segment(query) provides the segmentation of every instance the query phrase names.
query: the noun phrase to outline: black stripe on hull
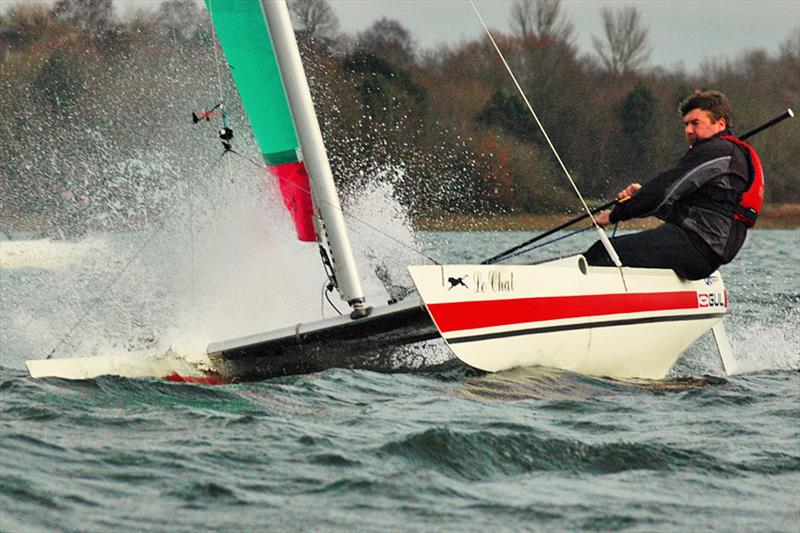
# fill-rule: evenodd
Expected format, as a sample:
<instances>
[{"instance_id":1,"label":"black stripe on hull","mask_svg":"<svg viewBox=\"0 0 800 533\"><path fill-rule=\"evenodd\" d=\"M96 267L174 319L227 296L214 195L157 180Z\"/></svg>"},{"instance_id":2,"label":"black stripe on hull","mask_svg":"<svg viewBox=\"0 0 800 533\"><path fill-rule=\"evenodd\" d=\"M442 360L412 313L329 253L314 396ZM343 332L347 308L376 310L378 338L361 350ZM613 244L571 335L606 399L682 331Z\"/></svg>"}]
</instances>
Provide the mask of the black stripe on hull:
<instances>
[{"instance_id":1,"label":"black stripe on hull","mask_svg":"<svg viewBox=\"0 0 800 533\"><path fill-rule=\"evenodd\" d=\"M518 330L451 338L445 337L446 341L451 344L480 341L520 336L565 331L620 326L663 322L704 320L724 317L726 313L705 313L700 314L656 317L647 317L631 319L623 319L595 322L561 325Z\"/></svg>"}]
</instances>

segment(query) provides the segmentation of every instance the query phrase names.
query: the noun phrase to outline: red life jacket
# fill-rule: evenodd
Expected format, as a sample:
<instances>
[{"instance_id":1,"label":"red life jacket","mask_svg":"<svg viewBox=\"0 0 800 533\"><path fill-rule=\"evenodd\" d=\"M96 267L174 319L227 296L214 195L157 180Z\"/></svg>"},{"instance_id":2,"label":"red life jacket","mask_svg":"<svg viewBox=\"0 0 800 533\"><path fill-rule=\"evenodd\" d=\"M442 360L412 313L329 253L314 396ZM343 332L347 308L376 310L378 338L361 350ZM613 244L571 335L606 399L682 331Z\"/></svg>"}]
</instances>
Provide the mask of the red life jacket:
<instances>
[{"instance_id":1,"label":"red life jacket","mask_svg":"<svg viewBox=\"0 0 800 533\"><path fill-rule=\"evenodd\" d=\"M723 138L743 148L747 154L752 180L747 190L743 193L738 205L734 211L733 216L734 220L741 221L749 228L753 227L762 209L764 196L764 178L762 165L759 156L751 146L737 138L730 135L724 135Z\"/></svg>"}]
</instances>

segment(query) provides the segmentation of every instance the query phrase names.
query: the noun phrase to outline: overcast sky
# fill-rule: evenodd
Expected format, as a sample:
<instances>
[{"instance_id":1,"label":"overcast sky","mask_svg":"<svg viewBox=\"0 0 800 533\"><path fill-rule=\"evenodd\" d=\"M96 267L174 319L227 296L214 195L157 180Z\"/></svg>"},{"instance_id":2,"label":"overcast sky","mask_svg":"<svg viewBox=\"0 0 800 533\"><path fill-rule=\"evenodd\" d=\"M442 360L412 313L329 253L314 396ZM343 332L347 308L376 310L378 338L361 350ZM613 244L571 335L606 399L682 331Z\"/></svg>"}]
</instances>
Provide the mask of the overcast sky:
<instances>
[{"instance_id":1,"label":"overcast sky","mask_svg":"<svg viewBox=\"0 0 800 533\"><path fill-rule=\"evenodd\" d=\"M705 58L722 57L733 58L746 49L763 48L776 53L794 29L800 27L800 0L657 0L635 1L609 0L562 0L563 10L575 27L576 44L583 53L591 53L591 35L603 36L599 9L604 6L636 5L640 10L649 33L652 51L649 64L670 67L682 63L689 71L697 68ZM479 36L483 30L467 0L332 0L343 30L350 33L361 31L382 16L397 19L412 32L419 45L429 48L443 42L454 43ZM490 27L508 32L512 0L476 0L477 7Z\"/></svg>"},{"instance_id":2,"label":"overcast sky","mask_svg":"<svg viewBox=\"0 0 800 533\"><path fill-rule=\"evenodd\" d=\"M576 43L582 53L592 53L592 35L602 36L600 9L604 6L636 5L640 10L649 33L652 50L649 65L669 68L680 64L693 71L707 58L734 58L747 49L764 48L773 53L790 37L792 31L800 26L800 0L561 0L565 13L575 27ZM480 37L483 31L467 0L331 0L343 31L355 34L382 17L394 18L409 29L420 47L430 48L442 43L455 44L462 40ZM508 32L512 0L475 0L478 8L490 27ZM161 0L114 0L121 13L137 8L154 9ZM0 0L0 9L9 5L16 0Z\"/></svg>"}]
</instances>

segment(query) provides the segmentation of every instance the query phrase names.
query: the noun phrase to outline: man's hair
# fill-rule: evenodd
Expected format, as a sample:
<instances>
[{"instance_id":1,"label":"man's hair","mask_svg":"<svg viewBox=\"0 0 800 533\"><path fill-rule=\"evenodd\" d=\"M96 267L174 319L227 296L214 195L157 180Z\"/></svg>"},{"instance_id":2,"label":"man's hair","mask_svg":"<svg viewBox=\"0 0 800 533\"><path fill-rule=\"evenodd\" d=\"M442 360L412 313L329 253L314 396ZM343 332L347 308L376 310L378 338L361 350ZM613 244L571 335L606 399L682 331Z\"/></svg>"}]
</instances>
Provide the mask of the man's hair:
<instances>
[{"instance_id":1,"label":"man's hair","mask_svg":"<svg viewBox=\"0 0 800 533\"><path fill-rule=\"evenodd\" d=\"M709 112L715 121L725 118L726 126L730 128L732 124L731 109L727 98L722 92L714 90L706 91L696 90L681 102L678 109L682 117L694 109L698 109Z\"/></svg>"}]
</instances>

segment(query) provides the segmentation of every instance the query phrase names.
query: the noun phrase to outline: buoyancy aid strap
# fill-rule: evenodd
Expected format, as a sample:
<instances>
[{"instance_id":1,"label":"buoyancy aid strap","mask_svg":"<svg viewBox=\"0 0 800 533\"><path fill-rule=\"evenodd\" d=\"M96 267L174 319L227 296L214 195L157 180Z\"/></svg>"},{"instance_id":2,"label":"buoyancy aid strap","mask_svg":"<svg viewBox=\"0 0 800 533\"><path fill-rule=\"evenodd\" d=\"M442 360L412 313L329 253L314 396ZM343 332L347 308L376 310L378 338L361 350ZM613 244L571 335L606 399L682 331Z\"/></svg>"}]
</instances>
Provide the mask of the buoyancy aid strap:
<instances>
[{"instance_id":1,"label":"buoyancy aid strap","mask_svg":"<svg viewBox=\"0 0 800 533\"><path fill-rule=\"evenodd\" d=\"M702 190L695 193L685 201L685 205L707 210L711 211L743 223L749 228L753 226L758 217L758 213L751 209L744 208L736 202L741 194L732 191L712 190Z\"/></svg>"},{"instance_id":2,"label":"buoyancy aid strap","mask_svg":"<svg viewBox=\"0 0 800 533\"><path fill-rule=\"evenodd\" d=\"M751 178L748 189L744 192L733 214L734 219L742 222L749 227L753 227L761 211L763 205L764 191L764 179L762 163L757 153L750 145L739 139L730 135L724 135L723 138L735 144L743 149L747 155L747 157Z\"/></svg>"}]
</instances>

